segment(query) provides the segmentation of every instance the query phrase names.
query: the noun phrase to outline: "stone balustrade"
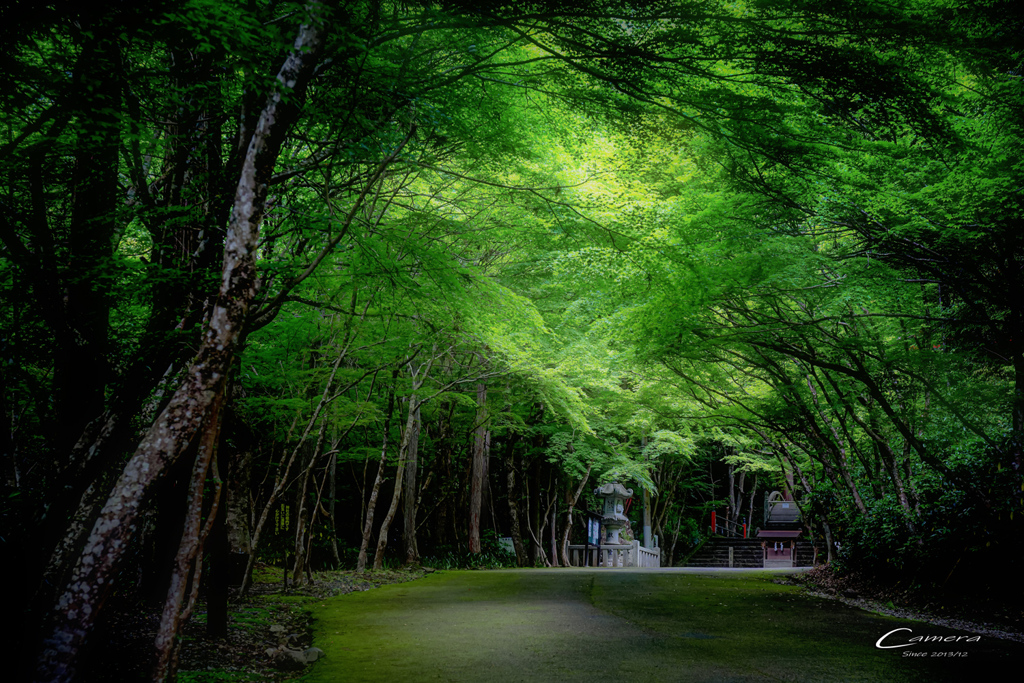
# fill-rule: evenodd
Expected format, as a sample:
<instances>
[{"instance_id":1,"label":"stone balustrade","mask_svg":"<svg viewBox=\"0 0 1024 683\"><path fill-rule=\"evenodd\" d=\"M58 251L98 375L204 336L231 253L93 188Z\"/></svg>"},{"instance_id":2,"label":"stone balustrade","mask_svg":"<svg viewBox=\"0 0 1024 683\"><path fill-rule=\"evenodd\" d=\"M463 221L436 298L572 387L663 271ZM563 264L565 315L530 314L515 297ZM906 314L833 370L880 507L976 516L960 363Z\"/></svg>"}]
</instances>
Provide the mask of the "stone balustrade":
<instances>
[{"instance_id":1,"label":"stone balustrade","mask_svg":"<svg viewBox=\"0 0 1024 683\"><path fill-rule=\"evenodd\" d=\"M569 557L571 565L577 567L584 566L584 557L588 551L586 566L660 568L660 548L649 548L641 546L639 541L635 540L630 544L603 544L599 546L569 545Z\"/></svg>"}]
</instances>

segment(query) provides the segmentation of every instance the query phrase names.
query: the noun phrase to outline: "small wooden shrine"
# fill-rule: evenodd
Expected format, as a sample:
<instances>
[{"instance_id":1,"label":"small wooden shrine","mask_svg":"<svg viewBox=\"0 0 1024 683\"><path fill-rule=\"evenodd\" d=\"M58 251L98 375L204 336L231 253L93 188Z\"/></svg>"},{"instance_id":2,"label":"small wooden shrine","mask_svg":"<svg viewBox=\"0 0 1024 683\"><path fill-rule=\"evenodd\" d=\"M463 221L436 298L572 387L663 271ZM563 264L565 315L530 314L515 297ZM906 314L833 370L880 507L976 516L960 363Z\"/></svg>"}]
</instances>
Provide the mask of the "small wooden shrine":
<instances>
[{"instance_id":1,"label":"small wooden shrine","mask_svg":"<svg viewBox=\"0 0 1024 683\"><path fill-rule=\"evenodd\" d=\"M762 539L762 549L765 568L784 568L793 567L796 543L802 532L802 522L800 510L790 494L774 491L765 496L764 526L758 532L757 537Z\"/></svg>"}]
</instances>

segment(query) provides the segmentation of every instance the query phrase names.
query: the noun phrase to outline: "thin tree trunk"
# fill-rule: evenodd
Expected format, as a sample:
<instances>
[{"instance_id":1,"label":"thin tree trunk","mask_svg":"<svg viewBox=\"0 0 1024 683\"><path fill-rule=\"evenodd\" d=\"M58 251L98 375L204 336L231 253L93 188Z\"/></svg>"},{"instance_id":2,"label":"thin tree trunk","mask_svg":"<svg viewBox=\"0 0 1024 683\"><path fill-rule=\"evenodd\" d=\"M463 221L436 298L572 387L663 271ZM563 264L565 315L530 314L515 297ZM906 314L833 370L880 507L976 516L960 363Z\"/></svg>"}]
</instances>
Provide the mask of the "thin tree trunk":
<instances>
[{"instance_id":1,"label":"thin tree trunk","mask_svg":"<svg viewBox=\"0 0 1024 683\"><path fill-rule=\"evenodd\" d=\"M157 659L152 678L156 683L175 679L177 667L177 657L181 646L177 636L180 626L190 616L202 571L201 548L216 518L222 485L216 476L211 507L204 530L202 522L202 512L208 471L216 466L216 452L220 434L221 410L224 398L223 392L215 400L211 408L210 417L201 437L190 486L190 501L183 532L173 570L169 588L156 638ZM183 610L182 606L186 590L191 582L193 596Z\"/></svg>"},{"instance_id":2,"label":"thin tree trunk","mask_svg":"<svg viewBox=\"0 0 1024 683\"><path fill-rule=\"evenodd\" d=\"M488 419L486 403L486 385L482 383L477 385L477 401L478 409L472 456L472 473L470 487L469 531L469 552L476 554L481 553L480 529L486 461L488 455L486 451L487 441L487 425Z\"/></svg>"},{"instance_id":3,"label":"thin tree trunk","mask_svg":"<svg viewBox=\"0 0 1024 683\"><path fill-rule=\"evenodd\" d=\"M891 448L887 440L879 434L875 427L874 421L871 417L866 421L851 410L849 413L851 417L873 441L876 447L881 467L889 474L898 498L907 515L905 522L911 534L916 532L913 520L917 515L917 509L912 505L902 478L898 458Z\"/></svg>"},{"instance_id":4,"label":"thin tree trunk","mask_svg":"<svg viewBox=\"0 0 1024 683\"><path fill-rule=\"evenodd\" d=\"M736 508L735 465L729 464L727 469L728 489L728 496L727 500L728 506L728 518L730 521L734 520ZM727 524L726 533L727 537L732 534L732 527Z\"/></svg>"},{"instance_id":5,"label":"thin tree trunk","mask_svg":"<svg viewBox=\"0 0 1024 683\"><path fill-rule=\"evenodd\" d=\"M532 529L528 528L527 530L537 550L537 554L533 559L534 564L539 561L545 566L552 566L544 551L542 543ZM540 528L537 533L543 536L543 531L546 526L546 524Z\"/></svg>"},{"instance_id":6,"label":"thin tree trunk","mask_svg":"<svg viewBox=\"0 0 1024 683\"><path fill-rule=\"evenodd\" d=\"M53 599L53 594L44 594L44 588L50 586L66 586L68 574L74 569L71 563L84 546L85 539L91 531L90 524L95 521L108 497L109 482L105 482L102 477L93 481L84 492L62 540L54 550L46 566L36 600L45 609L47 598Z\"/></svg>"},{"instance_id":7,"label":"thin tree trunk","mask_svg":"<svg viewBox=\"0 0 1024 683\"><path fill-rule=\"evenodd\" d=\"M422 367L411 369L413 377L409 402L408 414L400 448L396 474L395 487L390 507L382 523L378 538L378 542L374 560L374 569L378 570L382 568L391 523L395 517L403 489L403 482L406 469L406 460L410 453L410 448L418 444L418 435L420 408L421 404L418 392L430 372L434 359L433 355ZM415 488L412 495L415 496Z\"/></svg>"},{"instance_id":8,"label":"thin tree trunk","mask_svg":"<svg viewBox=\"0 0 1024 683\"><path fill-rule=\"evenodd\" d=\"M549 559L543 545L543 540L545 531L548 527L549 521L549 512L553 512L552 509L555 501L550 499L542 514L540 511L540 502L537 503L537 515L538 521L536 529L528 528L529 532L537 553L532 559L535 563L538 559L547 567L553 566L557 566L557 556L553 557Z\"/></svg>"},{"instance_id":9,"label":"thin tree trunk","mask_svg":"<svg viewBox=\"0 0 1024 683\"><path fill-rule=\"evenodd\" d=\"M1024 351L1022 351L1021 332L1018 325L1018 339L1012 340L1015 347L1012 354L1012 364L1014 372L1014 396L1012 404L1010 454L1013 460L1013 465L1018 473L1024 472Z\"/></svg>"},{"instance_id":10,"label":"thin tree trunk","mask_svg":"<svg viewBox=\"0 0 1024 683\"><path fill-rule=\"evenodd\" d=\"M82 126L77 138L73 170L71 218L68 234L70 276L63 295L66 326L57 330L58 347L55 355L53 380L56 423L59 427L57 445L62 454L70 451L90 420L103 411L106 380L105 375L111 301L106 276L117 224L119 139L122 97L120 41L111 36L103 18L93 23L86 19L86 27L94 34L84 47L89 56L82 65Z\"/></svg>"},{"instance_id":11,"label":"thin tree trunk","mask_svg":"<svg viewBox=\"0 0 1024 683\"><path fill-rule=\"evenodd\" d=\"M867 508L853 479L851 474L846 451L845 442L836 429L819 403L818 394L811 374L807 374L805 379L818 416L827 427L832 436L832 441L828 440L823 433L818 432L822 442L835 456L835 463L843 482L850 493L857 508L861 514L867 514Z\"/></svg>"},{"instance_id":12,"label":"thin tree trunk","mask_svg":"<svg viewBox=\"0 0 1024 683\"><path fill-rule=\"evenodd\" d=\"M743 504L743 488L745 483L746 471L740 471L736 487L736 512L735 510L734 518L738 524L741 523Z\"/></svg>"},{"instance_id":13,"label":"thin tree trunk","mask_svg":"<svg viewBox=\"0 0 1024 683\"><path fill-rule=\"evenodd\" d=\"M414 394L410 398L410 405L409 414L399 451L399 458L396 468L396 476L391 503L379 530L377 547L375 554L373 567L376 571L382 569L384 556L388 541L388 534L390 530L390 526L396 515L402 493L405 470L405 464L404 460L407 455L411 434L414 427L414 413L417 408L416 398Z\"/></svg>"},{"instance_id":14,"label":"thin tree trunk","mask_svg":"<svg viewBox=\"0 0 1024 683\"><path fill-rule=\"evenodd\" d=\"M404 521L403 539L405 550L405 564L410 565L417 564L420 559L418 549L416 529L416 517L418 493L417 482L418 460L418 448L419 436L422 425L421 412L418 404L410 417L410 424L412 431L408 440L406 459L406 469L403 489L404 505L403 515Z\"/></svg>"},{"instance_id":15,"label":"thin tree trunk","mask_svg":"<svg viewBox=\"0 0 1024 683\"><path fill-rule=\"evenodd\" d=\"M751 532L755 526L755 517L754 506L758 480L757 474L755 472L754 479L750 493L748 508L749 528Z\"/></svg>"},{"instance_id":16,"label":"thin tree trunk","mask_svg":"<svg viewBox=\"0 0 1024 683\"><path fill-rule=\"evenodd\" d=\"M367 560L367 551L372 533L376 504L386 467L386 461L391 421L394 413L395 399L394 385L399 373L397 367L392 374L392 382L388 396L388 405L384 425L381 453L375 478L367 505L360 548L357 561L357 572L365 571Z\"/></svg>"},{"instance_id":17,"label":"thin tree trunk","mask_svg":"<svg viewBox=\"0 0 1024 683\"><path fill-rule=\"evenodd\" d=\"M574 508L581 494L589 479L589 475L593 465L588 465L587 471L569 500L566 519L566 524L563 532L561 544L561 558L564 566L571 566L568 554L568 544L572 526Z\"/></svg>"},{"instance_id":18,"label":"thin tree trunk","mask_svg":"<svg viewBox=\"0 0 1024 683\"><path fill-rule=\"evenodd\" d=\"M557 546L557 510L552 506L551 513L551 532L550 536L551 552L551 562L552 566L560 566L558 559Z\"/></svg>"},{"instance_id":19,"label":"thin tree trunk","mask_svg":"<svg viewBox=\"0 0 1024 683\"><path fill-rule=\"evenodd\" d=\"M306 536L311 533L312 524L311 517L315 515L315 509L311 514L308 498L309 484L318 460L322 451L328 426L328 419L322 419L316 443L312 450L309 460L304 470L302 483L299 494L298 503L297 527L295 537L295 563L293 571L293 584L298 585L303 582L302 576L303 572L310 576L308 561ZM341 350L332 370L323 394L322 402L326 401L334 382L338 368L346 354L345 350Z\"/></svg>"},{"instance_id":20,"label":"thin tree trunk","mask_svg":"<svg viewBox=\"0 0 1024 683\"><path fill-rule=\"evenodd\" d=\"M311 450L308 458L306 458L301 469L301 484L297 489L294 507L295 511L295 521L293 550L294 560L292 572L292 579L293 585L298 586L304 583L303 575L306 571L306 535L311 523L309 505L309 485L327 427L327 420L323 419L321 423L316 445Z\"/></svg>"},{"instance_id":21,"label":"thin tree trunk","mask_svg":"<svg viewBox=\"0 0 1024 683\"><path fill-rule=\"evenodd\" d=\"M651 506L651 499L650 492L645 488L643 491L643 529L642 534L644 547L653 548L653 538Z\"/></svg>"},{"instance_id":22,"label":"thin tree trunk","mask_svg":"<svg viewBox=\"0 0 1024 683\"><path fill-rule=\"evenodd\" d=\"M677 518L676 528L672 531L671 543L669 544L667 556L667 562L661 566L671 567L674 566L674 552L678 542L678 540L682 525L682 515L680 514Z\"/></svg>"},{"instance_id":23,"label":"thin tree trunk","mask_svg":"<svg viewBox=\"0 0 1024 683\"><path fill-rule=\"evenodd\" d=\"M543 547L541 540L543 536L542 521L547 516L541 514L540 477L541 458L534 458L530 465L530 476L527 493L528 509L528 526L532 542L530 553L531 563L536 563L538 559L543 559L545 564L547 564Z\"/></svg>"},{"instance_id":24,"label":"thin tree trunk","mask_svg":"<svg viewBox=\"0 0 1024 683\"><path fill-rule=\"evenodd\" d=\"M292 451L287 461L280 464L273 488L256 524L251 542L251 550L240 592L244 596L251 585L251 577L260 540L267 521L282 494L288 486L290 473L299 454L306 445L310 433L321 417L330 400L331 392L338 368L345 354L340 352L321 396L320 401L309 419L297 445ZM319 431L314 453L321 447L327 422L323 421ZM290 515L289 519L293 524L297 521L295 515ZM303 475L308 475L309 466L303 468ZM301 509L295 511L301 514ZM293 526L289 531L295 531ZM294 524L301 527L301 524Z\"/></svg>"},{"instance_id":25,"label":"thin tree trunk","mask_svg":"<svg viewBox=\"0 0 1024 683\"><path fill-rule=\"evenodd\" d=\"M394 484L394 492L391 496L391 504L388 508L381 525L380 531L377 532L377 551L374 555L374 569L382 569L384 565L384 554L387 549L387 536L391 528L391 523L394 519L394 515L398 512L398 502L401 498L401 482L406 476L406 463L402 463L402 458L406 453L406 438L402 437L402 443L398 450L398 463L395 467Z\"/></svg>"},{"instance_id":26,"label":"thin tree trunk","mask_svg":"<svg viewBox=\"0 0 1024 683\"><path fill-rule=\"evenodd\" d=\"M322 456L330 459L324 469L324 474L316 491L316 499L310 507L309 531L305 537L305 548L304 553L306 558L312 557L312 549L314 538L312 531L317 521L317 515L322 515L328 522L330 533L334 533L333 513L324 507L324 491L330 482L332 466L336 463L337 446L341 439L333 441L330 449ZM337 555L337 550L334 537L330 537L329 546L334 549L334 565L336 568L340 559ZM307 578L312 582L311 563L307 560L305 565ZM346 433L354 427L355 420Z\"/></svg>"},{"instance_id":27,"label":"thin tree trunk","mask_svg":"<svg viewBox=\"0 0 1024 683\"><path fill-rule=\"evenodd\" d=\"M529 559L526 549L523 543L520 523L519 502L519 493L516 483L515 458L515 446L520 437L516 434L509 434L506 446L506 481L511 527L511 534L518 567L527 566Z\"/></svg>"},{"instance_id":28,"label":"thin tree trunk","mask_svg":"<svg viewBox=\"0 0 1024 683\"><path fill-rule=\"evenodd\" d=\"M241 585L245 563L250 553L250 521L252 514L249 497L249 489L252 471L252 451L247 449L239 453L234 454L228 467L229 480L225 493L225 523L227 530L227 541L233 567L231 585Z\"/></svg>"},{"instance_id":29,"label":"thin tree trunk","mask_svg":"<svg viewBox=\"0 0 1024 683\"><path fill-rule=\"evenodd\" d=\"M652 538L653 531L652 526L651 496L650 491L645 488L643 491L643 519L642 538L643 546L648 548L653 547ZM648 443L648 438L645 433L641 438L641 453L645 453Z\"/></svg>"},{"instance_id":30,"label":"thin tree trunk","mask_svg":"<svg viewBox=\"0 0 1024 683\"><path fill-rule=\"evenodd\" d=\"M336 499L336 483L337 455L332 454L328 467L328 499L327 510L329 521L328 526L328 530L330 538L329 543L332 559L333 569L339 569L341 565L337 542ZM336 443L333 448L337 447Z\"/></svg>"}]
</instances>

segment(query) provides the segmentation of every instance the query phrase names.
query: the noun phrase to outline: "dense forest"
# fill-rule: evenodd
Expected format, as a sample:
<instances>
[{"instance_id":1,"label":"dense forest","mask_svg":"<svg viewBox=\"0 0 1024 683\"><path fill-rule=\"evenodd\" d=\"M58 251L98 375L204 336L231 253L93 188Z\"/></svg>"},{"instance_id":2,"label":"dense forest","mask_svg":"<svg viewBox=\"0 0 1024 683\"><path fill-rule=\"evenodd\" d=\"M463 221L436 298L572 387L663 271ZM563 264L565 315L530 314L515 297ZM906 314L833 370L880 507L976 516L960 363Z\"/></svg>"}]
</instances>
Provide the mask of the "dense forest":
<instances>
[{"instance_id":1,"label":"dense forest","mask_svg":"<svg viewBox=\"0 0 1024 683\"><path fill-rule=\"evenodd\" d=\"M497 537L511 537L518 566L563 565L595 485L615 480L634 488L637 534L646 510L666 563L678 562L707 531L709 511L756 524L766 491L791 491L820 547L823 562L927 591L981 591L1024 569L1016 543L1024 529L1024 149L1024 12L1005 0L626 0L448 1L108 0L89 3L7 1L0 10L3 70L0 212L0 356L3 468L0 514L6 601L22 627L8 644L26 679L74 681L111 601L131 599L163 604L154 680L174 680L177 635L203 590L213 632L232 585L245 594L255 562L271 562L300 584L318 567L502 561Z\"/></svg>"}]
</instances>

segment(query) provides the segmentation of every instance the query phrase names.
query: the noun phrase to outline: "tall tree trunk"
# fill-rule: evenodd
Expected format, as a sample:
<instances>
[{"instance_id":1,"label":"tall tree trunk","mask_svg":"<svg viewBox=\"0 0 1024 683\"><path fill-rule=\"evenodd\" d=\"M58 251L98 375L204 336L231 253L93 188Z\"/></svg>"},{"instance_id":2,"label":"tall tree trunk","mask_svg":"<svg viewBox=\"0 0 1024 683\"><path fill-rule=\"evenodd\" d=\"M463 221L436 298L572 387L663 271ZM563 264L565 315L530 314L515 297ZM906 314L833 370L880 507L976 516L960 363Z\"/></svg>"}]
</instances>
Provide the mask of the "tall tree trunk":
<instances>
[{"instance_id":1,"label":"tall tree trunk","mask_svg":"<svg viewBox=\"0 0 1024 683\"><path fill-rule=\"evenodd\" d=\"M736 525L740 525L743 505L743 489L746 474L744 471L736 472L734 466L730 466L730 487L729 495L730 517Z\"/></svg>"},{"instance_id":2,"label":"tall tree trunk","mask_svg":"<svg viewBox=\"0 0 1024 683\"><path fill-rule=\"evenodd\" d=\"M834 455L833 463L860 513L866 515L867 509L859 490L851 474L847 455L846 442L839 433L828 414L822 407L819 401L817 388L811 374L806 374L805 379L815 410L816 416L820 419L821 423L827 427L832 438L828 438L822 430L817 426L817 422L808 409L807 413L811 420L811 424L822 445ZM789 486L792 490L792 481Z\"/></svg>"},{"instance_id":3,"label":"tall tree trunk","mask_svg":"<svg viewBox=\"0 0 1024 683\"><path fill-rule=\"evenodd\" d=\"M674 566L674 552L677 545L682 525L682 515L680 514L677 518L677 523L675 528L672 532L671 539L669 543L662 542L663 549L667 545L667 556L666 560L661 566L670 567Z\"/></svg>"},{"instance_id":4,"label":"tall tree trunk","mask_svg":"<svg viewBox=\"0 0 1024 683\"><path fill-rule=\"evenodd\" d=\"M645 488L643 491L643 522L642 537L644 547L653 547L652 530L652 525L651 498L650 491ZM641 453L644 453L648 444L648 439L645 433L641 438Z\"/></svg>"},{"instance_id":5,"label":"tall tree trunk","mask_svg":"<svg viewBox=\"0 0 1024 683\"><path fill-rule=\"evenodd\" d=\"M390 507L382 523L378 538L378 542L374 560L374 569L381 569L387 544L390 526L396 514L402 494L406 468L406 459L410 456L410 447L416 447L418 443L420 419L420 397L418 393L430 371L434 360L433 355L424 365L417 367L410 366L412 377L411 392L408 399L408 414L399 452L399 459L396 469L396 478L394 491ZM410 494L415 504L415 487ZM413 528L412 544L415 544L415 529Z\"/></svg>"},{"instance_id":6,"label":"tall tree trunk","mask_svg":"<svg viewBox=\"0 0 1024 683\"><path fill-rule=\"evenodd\" d=\"M224 512L224 520L230 565L229 585L239 586L243 581L245 569L251 550L250 522L252 511L249 500L249 491L252 472L252 451L247 448L241 451L230 454L225 495Z\"/></svg>"},{"instance_id":7,"label":"tall tree trunk","mask_svg":"<svg viewBox=\"0 0 1024 683\"><path fill-rule=\"evenodd\" d=\"M653 536L651 506L652 504L650 491L645 488L643 491L643 522L642 537L644 547L653 548Z\"/></svg>"},{"instance_id":8,"label":"tall tree trunk","mask_svg":"<svg viewBox=\"0 0 1024 683\"><path fill-rule=\"evenodd\" d=\"M394 484L394 492L391 496L391 504L388 508L381 523L381 527L377 534L377 550L374 554L374 569L382 569L384 565L384 554L387 550L387 536L391 528L391 523L394 519L394 515L398 512L398 502L401 498L401 482L406 476L406 463L402 462L402 458L406 453L406 438L402 437L402 443L398 450L398 463L395 467Z\"/></svg>"},{"instance_id":9,"label":"tall tree trunk","mask_svg":"<svg viewBox=\"0 0 1024 683\"><path fill-rule=\"evenodd\" d=\"M562 562L564 566L571 566L568 554L568 544L572 526L574 508L581 494L589 479L589 475L593 465L589 465L580 483L567 499L567 509L566 522L562 537L560 550Z\"/></svg>"},{"instance_id":10,"label":"tall tree trunk","mask_svg":"<svg viewBox=\"0 0 1024 683\"><path fill-rule=\"evenodd\" d=\"M180 642L177 636L181 626L190 616L198 590L202 569L202 548L217 516L222 485L216 473L216 452L220 435L221 413L224 397L222 392L212 403L208 422L204 425L195 462L189 493L190 502L182 536L172 572L171 580L156 638L157 659L153 674L153 682L175 680ZM215 483L212 501L205 525L202 521L203 501L206 496L206 479L211 468L215 473ZM191 585L191 596L183 608L185 592Z\"/></svg>"},{"instance_id":11,"label":"tall tree trunk","mask_svg":"<svg viewBox=\"0 0 1024 683\"><path fill-rule=\"evenodd\" d=\"M553 557L549 559L543 545L544 533L548 526L549 522L551 509L555 501L549 503L541 514L540 509L541 505L539 500L537 503L537 519L536 530L528 527L531 539L536 549L536 555L530 559L534 562L540 562L545 566L557 566L557 557ZM550 499L545 496L546 501Z\"/></svg>"},{"instance_id":12,"label":"tall tree trunk","mask_svg":"<svg viewBox=\"0 0 1024 683\"><path fill-rule=\"evenodd\" d=\"M1017 338L1013 340L1012 363L1014 374L1014 395L1012 405L1010 454L1015 468L1020 475L1024 475L1024 340L1024 330L1020 330L1020 314L1017 313L1018 326Z\"/></svg>"},{"instance_id":13,"label":"tall tree trunk","mask_svg":"<svg viewBox=\"0 0 1024 683\"><path fill-rule=\"evenodd\" d=\"M551 566L560 566L558 558L557 545L557 504L551 508L551 520L550 524L551 528L550 533L551 557ZM554 500L558 500L556 496Z\"/></svg>"},{"instance_id":14,"label":"tall tree trunk","mask_svg":"<svg viewBox=\"0 0 1024 683\"><path fill-rule=\"evenodd\" d=\"M96 35L84 49L91 54L83 60L84 106L76 146L73 179L68 285L64 296L67 331L55 360L54 374L56 419L60 428L57 448L63 453L70 451L88 422L103 410L105 395L110 303L106 282L110 282L118 196L118 161L122 83L117 76L122 73L119 42L101 20L100 25L87 26Z\"/></svg>"},{"instance_id":15,"label":"tall tree trunk","mask_svg":"<svg viewBox=\"0 0 1024 683\"><path fill-rule=\"evenodd\" d=\"M323 449L329 422L325 417L321 422L316 442L302 472L302 484L298 493L295 541L294 549L295 563L293 570L293 584L298 585L303 583L303 573L310 574L306 549L308 545L307 536L311 535L312 519L315 515L315 510L310 511L309 485ZM322 408L329 399L340 364L347 354L347 348L341 348L323 392L320 405L317 412L322 414Z\"/></svg>"},{"instance_id":16,"label":"tall tree trunk","mask_svg":"<svg viewBox=\"0 0 1024 683\"><path fill-rule=\"evenodd\" d=\"M728 505L727 512L727 520L734 521L736 506L735 466L729 463L727 467L728 493L727 500ZM727 524L726 535L731 535L731 526Z\"/></svg>"},{"instance_id":17,"label":"tall tree trunk","mask_svg":"<svg viewBox=\"0 0 1024 683\"><path fill-rule=\"evenodd\" d=\"M300 468L300 473L303 477L303 490L307 486L308 478L312 464L323 443L326 427L326 419L320 420L331 399L331 391L340 363L345 356L344 352L340 352L316 407L306 424L298 443L286 460L282 457L282 461L279 465L273 486L255 527L251 542L251 550L240 592L244 596L251 585L251 576L260 540L267 521L272 511L276 508L278 500L290 483L289 477L296 460L303 451L308 451L308 438L313 428L320 422L321 426L318 432L317 440L310 457L302 460L304 466ZM297 526L300 530L305 526L298 521L304 506L296 505L289 517L289 532L295 534Z\"/></svg>"},{"instance_id":18,"label":"tall tree trunk","mask_svg":"<svg viewBox=\"0 0 1024 683\"><path fill-rule=\"evenodd\" d=\"M753 483L750 492L748 507L749 528L751 532L755 526L759 526L761 525L756 523L754 503L755 505L755 496L757 488L758 478L755 472Z\"/></svg>"},{"instance_id":19,"label":"tall tree trunk","mask_svg":"<svg viewBox=\"0 0 1024 683\"><path fill-rule=\"evenodd\" d=\"M544 555L544 550L541 542L542 536L542 521L545 517L541 514L541 501L540 488L541 476L540 472L541 466L541 458L534 458L530 464L530 476L527 494L528 506L528 527L531 536L530 557L531 564L536 564Z\"/></svg>"},{"instance_id":20,"label":"tall tree trunk","mask_svg":"<svg viewBox=\"0 0 1024 683\"><path fill-rule=\"evenodd\" d=\"M293 519L295 523L293 551L294 561L292 572L293 585L297 586L305 583L303 578L307 568L307 559L305 550L307 533L310 527L311 517L309 501L310 491L309 486L327 427L327 419L322 419L316 446L309 451L309 455L304 460L300 469L301 477L301 485L297 488L294 506L295 514Z\"/></svg>"},{"instance_id":21,"label":"tall tree trunk","mask_svg":"<svg viewBox=\"0 0 1024 683\"><path fill-rule=\"evenodd\" d=\"M333 569L340 569L341 565L337 541L336 498L337 454L332 454L329 462L327 475L328 479L328 498L327 505L329 541ZM337 443L335 443L332 449L337 447Z\"/></svg>"},{"instance_id":22,"label":"tall tree trunk","mask_svg":"<svg viewBox=\"0 0 1024 683\"><path fill-rule=\"evenodd\" d=\"M227 639L228 633L230 587L240 585L242 577L241 573L244 569L248 544L248 484L250 477L251 455L248 449L225 449L226 435L233 435L233 411L227 408L222 421L222 437L217 449L217 462L223 483L218 510L206 549L208 571L206 596L207 608L206 638L211 639ZM232 543L243 543L238 553L234 553Z\"/></svg>"},{"instance_id":23,"label":"tall tree trunk","mask_svg":"<svg viewBox=\"0 0 1024 683\"><path fill-rule=\"evenodd\" d=\"M386 469L386 462L391 422L393 416L395 403L395 382L399 374L397 367L392 374L392 382L389 389L387 411L385 417L381 453L376 474L366 509L360 548L357 561L357 572L365 571L368 558L367 552L372 534L375 514L375 510L380 488L384 478Z\"/></svg>"},{"instance_id":24,"label":"tall tree trunk","mask_svg":"<svg viewBox=\"0 0 1024 683\"><path fill-rule=\"evenodd\" d=\"M516 444L519 440L519 435L510 433L507 441L505 454L507 491L511 528L511 534L518 567L528 566L529 557L523 542L520 521L519 501L520 493L516 483L515 450Z\"/></svg>"},{"instance_id":25,"label":"tall tree trunk","mask_svg":"<svg viewBox=\"0 0 1024 683\"><path fill-rule=\"evenodd\" d=\"M255 254L269 178L286 134L297 117L298 108L317 61L326 28L321 22L319 2L310 2L307 7L311 21L303 27L277 78L284 87L272 94L264 108L244 164L227 233L221 287L196 358L181 385L132 455L92 530L67 589L60 598L50 634L46 638L35 675L37 681L60 682L74 680L81 650L94 628L101 609L113 586L136 526L143 501L167 466L176 462L196 436L213 405L222 397L238 339L255 293ZM286 100L284 90L291 91Z\"/></svg>"},{"instance_id":26,"label":"tall tree trunk","mask_svg":"<svg viewBox=\"0 0 1024 683\"><path fill-rule=\"evenodd\" d=\"M404 502L403 517L404 526L403 535L405 554L405 564L410 565L417 564L420 559L418 548L416 530L416 518L418 494L417 482L418 462L418 449L419 435L422 425L421 411L418 403L413 409L411 405L410 425L411 431L408 441L405 477L403 485L403 498ZM414 395L410 400L412 402L416 400Z\"/></svg>"},{"instance_id":27,"label":"tall tree trunk","mask_svg":"<svg viewBox=\"0 0 1024 683\"><path fill-rule=\"evenodd\" d=\"M396 469L396 476L393 495L391 503L379 530L378 541L374 559L374 570L382 569L384 556L388 542L388 535L390 528L398 509L403 489L403 483L406 467L405 459L408 455L409 443L414 429L415 415L419 405L416 395L412 394L409 399L409 413L399 452L399 459Z\"/></svg>"},{"instance_id":28,"label":"tall tree trunk","mask_svg":"<svg viewBox=\"0 0 1024 683\"><path fill-rule=\"evenodd\" d=\"M470 487L469 528L469 552L477 554L481 552L480 530L486 463L487 455L487 429L488 417L486 403L487 392L485 384L481 383L477 387L477 402L478 406L472 456L472 471Z\"/></svg>"}]
</instances>

